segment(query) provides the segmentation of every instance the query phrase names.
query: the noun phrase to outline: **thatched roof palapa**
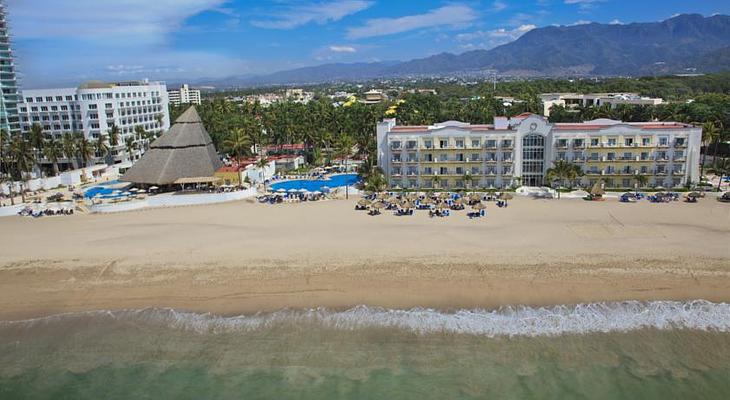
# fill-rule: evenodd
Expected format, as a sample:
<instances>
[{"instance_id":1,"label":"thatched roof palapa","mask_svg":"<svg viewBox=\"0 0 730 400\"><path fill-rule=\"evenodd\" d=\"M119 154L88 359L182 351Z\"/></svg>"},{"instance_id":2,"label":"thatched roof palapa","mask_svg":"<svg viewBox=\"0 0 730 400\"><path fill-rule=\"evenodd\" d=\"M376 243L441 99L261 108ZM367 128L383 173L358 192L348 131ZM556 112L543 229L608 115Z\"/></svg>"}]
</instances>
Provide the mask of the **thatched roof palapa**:
<instances>
[{"instance_id":1,"label":"thatched roof palapa","mask_svg":"<svg viewBox=\"0 0 730 400\"><path fill-rule=\"evenodd\" d=\"M210 137L204 127L195 107L191 106L177 119L169 131L165 133L152 143L149 150L120 178L121 181L152 185L166 185L190 181L192 177L199 183L203 177L213 177L216 170L223 166Z\"/></svg>"}]
</instances>

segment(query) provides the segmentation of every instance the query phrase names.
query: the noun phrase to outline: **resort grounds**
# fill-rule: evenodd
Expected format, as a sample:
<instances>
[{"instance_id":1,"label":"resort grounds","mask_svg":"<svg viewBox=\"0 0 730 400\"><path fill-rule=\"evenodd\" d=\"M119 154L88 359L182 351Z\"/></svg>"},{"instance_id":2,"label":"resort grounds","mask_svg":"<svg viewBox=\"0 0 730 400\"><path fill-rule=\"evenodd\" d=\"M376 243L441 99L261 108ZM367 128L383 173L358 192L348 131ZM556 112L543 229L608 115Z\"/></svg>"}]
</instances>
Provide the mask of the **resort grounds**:
<instances>
[{"instance_id":1,"label":"resort grounds","mask_svg":"<svg viewBox=\"0 0 730 400\"><path fill-rule=\"evenodd\" d=\"M427 307L447 310L461 308L490 308L515 304L540 305L580 303L609 300L677 300L704 299L716 302L730 302L730 205L708 197L692 205L681 201L659 204L642 201L628 205L613 198L598 203L576 199L546 200L516 196L505 209L487 202L486 218L468 219L465 211L456 211L448 218L429 218L427 211L416 211L414 216L395 217L388 210L375 217L354 209L358 196L349 199L274 205L258 204L254 199L214 205L153 209L111 214L85 214L37 219L11 217L2 219L0 234L0 319L23 319L73 311L165 307L230 315L293 308L324 307L342 309L361 304L394 308Z\"/></svg>"}]
</instances>

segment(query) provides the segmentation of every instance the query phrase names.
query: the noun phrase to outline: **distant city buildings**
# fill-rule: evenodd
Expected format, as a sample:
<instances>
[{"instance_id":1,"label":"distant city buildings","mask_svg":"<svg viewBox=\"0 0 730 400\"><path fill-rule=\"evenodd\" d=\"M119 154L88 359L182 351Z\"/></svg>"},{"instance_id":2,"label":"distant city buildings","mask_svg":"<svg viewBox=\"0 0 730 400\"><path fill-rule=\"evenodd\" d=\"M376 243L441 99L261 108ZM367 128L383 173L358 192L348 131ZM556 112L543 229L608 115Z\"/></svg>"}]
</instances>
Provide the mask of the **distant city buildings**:
<instances>
[{"instance_id":1,"label":"distant city buildings","mask_svg":"<svg viewBox=\"0 0 730 400\"><path fill-rule=\"evenodd\" d=\"M194 89L190 89L188 84L183 84L179 89L173 90L168 90L169 103L175 106L178 106L182 104L186 104L201 105L201 91Z\"/></svg>"},{"instance_id":2,"label":"distant city buildings","mask_svg":"<svg viewBox=\"0 0 730 400\"><path fill-rule=\"evenodd\" d=\"M536 186L553 185L546 178L547 171L555 161L562 160L579 165L585 175L578 181L587 188L602 180L607 188L634 188L636 175L646 175L650 187L674 188L699 182L699 164L702 129L686 124L674 122L655 122L625 123L620 121L601 119L579 123L549 123L544 117L526 113L512 118L496 117L494 125L475 125L454 120L427 126L398 126L395 119L386 119L377 125L378 166L382 168L391 187L412 188L504 188L517 185Z\"/></svg>"},{"instance_id":3,"label":"distant city buildings","mask_svg":"<svg viewBox=\"0 0 730 400\"><path fill-rule=\"evenodd\" d=\"M0 0L0 129L1 129L11 134L20 133L20 128L18 110L19 95L18 90L13 54L10 42L4 1Z\"/></svg>"},{"instance_id":4,"label":"distant city buildings","mask_svg":"<svg viewBox=\"0 0 730 400\"><path fill-rule=\"evenodd\" d=\"M543 106L543 112L544 116L549 116L552 109L555 105L571 109L579 107L587 107L607 105L614 107L620 104L635 105L657 105L663 103L663 99L659 98L642 97L634 93L594 93L590 94L568 93L548 93L540 95Z\"/></svg>"},{"instance_id":5,"label":"distant city buildings","mask_svg":"<svg viewBox=\"0 0 730 400\"><path fill-rule=\"evenodd\" d=\"M34 124L39 124L45 133L59 140L66 133L81 132L88 140L96 140L102 135L107 135L114 125L119 128L119 144L110 149L113 164L140 157L141 149L134 155L129 155L125 150L125 140L130 137L140 140L135 133L139 126L147 132L159 134L170 128L167 88L164 82L138 81L109 83L98 81L91 81L74 88L24 90L19 108L21 131L29 131Z\"/></svg>"}]
</instances>

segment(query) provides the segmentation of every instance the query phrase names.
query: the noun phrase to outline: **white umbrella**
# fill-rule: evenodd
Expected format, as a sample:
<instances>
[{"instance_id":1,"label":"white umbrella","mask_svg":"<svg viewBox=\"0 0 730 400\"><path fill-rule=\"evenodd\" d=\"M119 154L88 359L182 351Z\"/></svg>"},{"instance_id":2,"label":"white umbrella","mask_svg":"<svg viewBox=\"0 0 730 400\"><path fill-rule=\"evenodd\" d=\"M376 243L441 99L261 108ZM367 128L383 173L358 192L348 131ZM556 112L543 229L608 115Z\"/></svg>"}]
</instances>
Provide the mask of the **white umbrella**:
<instances>
[{"instance_id":1,"label":"white umbrella","mask_svg":"<svg viewBox=\"0 0 730 400\"><path fill-rule=\"evenodd\" d=\"M136 192L139 193L145 193L147 192L143 189L140 189Z\"/></svg>"},{"instance_id":2,"label":"white umbrella","mask_svg":"<svg viewBox=\"0 0 730 400\"><path fill-rule=\"evenodd\" d=\"M128 192L136 192L140 190L136 188L132 188L128 190L130 191Z\"/></svg>"},{"instance_id":3,"label":"white umbrella","mask_svg":"<svg viewBox=\"0 0 730 400\"><path fill-rule=\"evenodd\" d=\"M323 193L319 191L316 191L312 192L312 194L321 194Z\"/></svg>"},{"instance_id":4,"label":"white umbrella","mask_svg":"<svg viewBox=\"0 0 730 400\"><path fill-rule=\"evenodd\" d=\"M281 193L287 192L286 191L286 190L282 188L280 188L275 191Z\"/></svg>"},{"instance_id":5,"label":"white umbrella","mask_svg":"<svg viewBox=\"0 0 730 400\"><path fill-rule=\"evenodd\" d=\"M289 189L288 191L289 193L293 193L297 192L297 190L292 188L293 189Z\"/></svg>"},{"instance_id":6,"label":"white umbrella","mask_svg":"<svg viewBox=\"0 0 730 400\"><path fill-rule=\"evenodd\" d=\"M131 195L131 192L126 191L121 193L121 194L125 196L127 196Z\"/></svg>"},{"instance_id":7,"label":"white umbrella","mask_svg":"<svg viewBox=\"0 0 730 400\"><path fill-rule=\"evenodd\" d=\"M152 190L156 190L160 188L156 186L152 186L148 189Z\"/></svg>"},{"instance_id":8,"label":"white umbrella","mask_svg":"<svg viewBox=\"0 0 730 400\"><path fill-rule=\"evenodd\" d=\"M298 192L303 193L309 192L308 191L308 190L303 188L301 189L299 189Z\"/></svg>"}]
</instances>

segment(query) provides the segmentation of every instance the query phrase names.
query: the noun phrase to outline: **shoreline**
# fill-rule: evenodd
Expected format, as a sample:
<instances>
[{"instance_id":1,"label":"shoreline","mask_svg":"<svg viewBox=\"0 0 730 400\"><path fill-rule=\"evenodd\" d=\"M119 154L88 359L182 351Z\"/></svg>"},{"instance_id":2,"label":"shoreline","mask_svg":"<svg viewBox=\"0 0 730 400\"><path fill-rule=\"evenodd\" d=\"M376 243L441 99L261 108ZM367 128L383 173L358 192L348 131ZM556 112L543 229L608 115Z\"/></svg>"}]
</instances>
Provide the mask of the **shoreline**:
<instances>
[{"instance_id":1,"label":"shoreline","mask_svg":"<svg viewBox=\"0 0 730 400\"><path fill-rule=\"evenodd\" d=\"M135 309L157 307L227 316L290 309L326 308L340 310L362 305L399 309L419 307L448 311L459 309L493 309L505 305L543 306L608 301L693 300L730 301L730 206L706 198L695 204L626 204L608 201L514 199L506 210L489 205L486 218L472 222L460 211L447 218L429 218L423 212L411 217L371 216L353 210L356 197L349 199L303 204L263 205L244 201L217 205L161 209L106 215L79 215L39 219L7 218L0 222L0 320L16 320L77 311Z\"/></svg>"}]
</instances>

